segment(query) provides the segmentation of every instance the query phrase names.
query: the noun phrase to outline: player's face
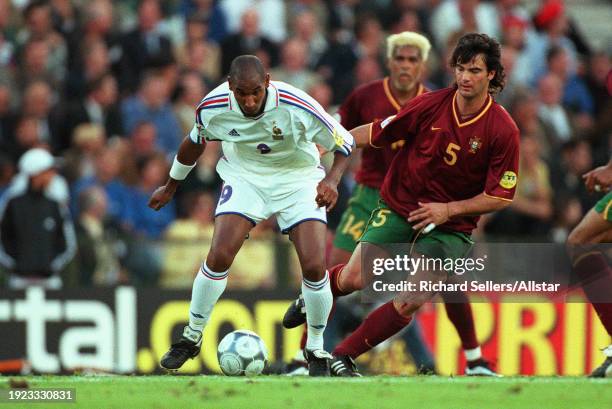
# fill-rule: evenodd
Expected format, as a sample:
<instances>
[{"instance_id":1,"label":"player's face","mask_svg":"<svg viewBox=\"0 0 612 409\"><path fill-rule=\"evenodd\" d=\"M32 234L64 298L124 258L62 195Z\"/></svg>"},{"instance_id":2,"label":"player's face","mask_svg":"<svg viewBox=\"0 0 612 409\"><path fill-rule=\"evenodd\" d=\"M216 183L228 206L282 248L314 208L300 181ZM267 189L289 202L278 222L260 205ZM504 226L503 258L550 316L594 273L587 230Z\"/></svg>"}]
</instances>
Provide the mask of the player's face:
<instances>
[{"instance_id":1,"label":"player's face","mask_svg":"<svg viewBox=\"0 0 612 409\"><path fill-rule=\"evenodd\" d=\"M256 75L252 77L244 79L239 79L235 81L229 80L229 86L233 93L241 109L246 116L257 116L262 110L266 95L266 90L269 84L270 77L268 73L263 80Z\"/></svg>"},{"instance_id":2,"label":"player's face","mask_svg":"<svg viewBox=\"0 0 612 409\"><path fill-rule=\"evenodd\" d=\"M417 47L411 46L396 47L392 58L388 60L388 68L390 72L390 80L393 87L399 91L404 92L410 92L421 80L425 65L422 59L420 51Z\"/></svg>"},{"instance_id":3,"label":"player's face","mask_svg":"<svg viewBox=\"0 0 612 409\"><path fill-rule=\"evenodd\" d=\"M471 99L479 97L488 92L489 83L493 78L495 74L495 71L488 72L485 62L482 54L478 54L472 61L465 63L457 63L454 72L459 94L466 99Z\"/></svg>"}]
</instances>

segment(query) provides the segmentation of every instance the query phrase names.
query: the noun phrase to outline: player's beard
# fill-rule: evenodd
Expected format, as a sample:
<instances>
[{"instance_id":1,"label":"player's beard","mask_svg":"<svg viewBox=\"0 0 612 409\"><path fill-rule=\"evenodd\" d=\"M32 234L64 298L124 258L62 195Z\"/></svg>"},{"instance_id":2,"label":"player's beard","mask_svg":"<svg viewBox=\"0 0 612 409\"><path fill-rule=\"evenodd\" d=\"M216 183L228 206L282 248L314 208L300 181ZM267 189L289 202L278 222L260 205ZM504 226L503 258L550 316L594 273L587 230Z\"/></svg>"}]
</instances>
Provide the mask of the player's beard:
<instances>
[{"instance_id":1,"label":"player's beard","mask_svg":"<svg viewBox=\"0 0 612 409\"><path fill-rule=\"evenodd\" d=\"M409 80L403 81L398 78L393 81L393 84L395 88L399 91L403 93L407 93L412 91L415 88L416 84L416 80L413 78L411 76Z\"/></svg>"}]
</instances>

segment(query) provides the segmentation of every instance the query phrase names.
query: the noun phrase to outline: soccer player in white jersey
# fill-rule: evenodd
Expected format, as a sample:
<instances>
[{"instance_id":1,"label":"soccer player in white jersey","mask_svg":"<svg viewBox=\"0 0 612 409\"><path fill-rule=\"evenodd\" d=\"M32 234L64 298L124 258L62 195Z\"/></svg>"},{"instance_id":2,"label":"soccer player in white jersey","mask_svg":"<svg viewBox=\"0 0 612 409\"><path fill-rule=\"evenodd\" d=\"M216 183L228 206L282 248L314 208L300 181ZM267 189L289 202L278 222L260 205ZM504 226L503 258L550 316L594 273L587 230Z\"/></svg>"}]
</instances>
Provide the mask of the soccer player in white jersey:
<instances>
[{"instance_id":1,"label":"soccer player in white jersey","mask_svg":"<svg viewBox=\"0 0 612 409\"><path fill-rule=\"evenodd\" d=\"M211 247L194 281L190 306L189 325L185 327L181 339L161 358L161 367L172 370L180 368L187 359L195 357L200 351L203 329L209 319L214 305L225 289L230 266L249 232L256 223L276 214L280 229L289 236L296 248L303 275L302 290L307 312L308 342L304 352L311 376L328 376L330 355L323 349L323 333L332 305L332 297L324 256L326 212L335 206L337 198L337 185L348 164L354 142L352 136L313 99L305 93L285 83L272 81L257 57L243 54L232 61L228 81L207 95L196 109L196 122L189 136L181 143L167 182L153 193L148 205L157 211L171 200L180 181L186 177L205 148L206 141L222 141L223 157L218 161L217 170L225 183L216 208L214 232ZM335 154L333 164L327 175L321 166L316 144Z\"/></svg>"}]
</instances>

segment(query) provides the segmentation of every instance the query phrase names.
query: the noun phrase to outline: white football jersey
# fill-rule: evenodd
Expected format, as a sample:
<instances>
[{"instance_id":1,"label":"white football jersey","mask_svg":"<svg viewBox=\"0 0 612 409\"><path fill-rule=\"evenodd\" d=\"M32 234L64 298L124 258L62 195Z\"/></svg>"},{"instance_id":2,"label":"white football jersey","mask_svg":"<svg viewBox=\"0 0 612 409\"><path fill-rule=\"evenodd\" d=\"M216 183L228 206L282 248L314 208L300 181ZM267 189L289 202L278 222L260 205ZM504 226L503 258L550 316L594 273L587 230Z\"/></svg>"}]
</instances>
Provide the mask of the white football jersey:
<instances>
[{"instance_id":1,"label":"white football jersey","mask_svg":"<svg viewBox=\"0 0 612 409\"><path fill-rule=\"evenodd\" d=\"M222 141L223 155L217 166L217 170L222 177L228 172L250 177L264 176L285 177L290 180L296 180L308 170L316 169L320 164L317 144L329 151L336 151L348 156L351 152L354 144L353 136L324 110L314 99L304 92L284 82L271 81L262 115L256 118L244 116L227 82L223 83L208 94L201 102L196 110L196 121L190 133L190 139L197 144L207 141Z\"/></svg>"}]
</instances>

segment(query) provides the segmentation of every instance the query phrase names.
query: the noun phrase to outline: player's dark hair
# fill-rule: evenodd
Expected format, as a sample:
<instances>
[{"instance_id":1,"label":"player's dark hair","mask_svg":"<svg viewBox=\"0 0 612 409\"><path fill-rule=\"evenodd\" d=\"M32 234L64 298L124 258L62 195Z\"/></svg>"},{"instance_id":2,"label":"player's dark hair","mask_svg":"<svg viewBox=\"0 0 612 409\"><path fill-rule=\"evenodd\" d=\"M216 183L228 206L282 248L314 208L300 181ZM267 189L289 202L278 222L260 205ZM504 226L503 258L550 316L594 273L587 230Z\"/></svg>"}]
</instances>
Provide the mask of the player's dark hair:
<instances>
[{"instance_id":1,"label":"player's dark hair","mask_svg":"<svg viewBox=\"0 0 612 409\"><path fill-rule=\"evenodd\" d=\"M265 78L265 70L261 61L259 58L253 55L242 55L237 57L231 62L229 76L230 80L234 81L242 79L249 79L256 75L263 81Z\"/></svg>"},{"instance_id":2,"label":"player's dark hair","mask_svg":"<svg viewBox=\"0 0 612 409\"><path fill-rule=\"evenodd\" d=\"M488 72L495 71L495 75L489 84L489 92L492 94L500 93L503 89L505 84L505 74L503 66L501 63L501 45L494 39L485 34L475 33L469 33L462 36L459 40L453 52L450 62L450 66L454 68L459 64L463 64L471 62L477 55L482 54Z\"/></svg>"}]
</instances>

